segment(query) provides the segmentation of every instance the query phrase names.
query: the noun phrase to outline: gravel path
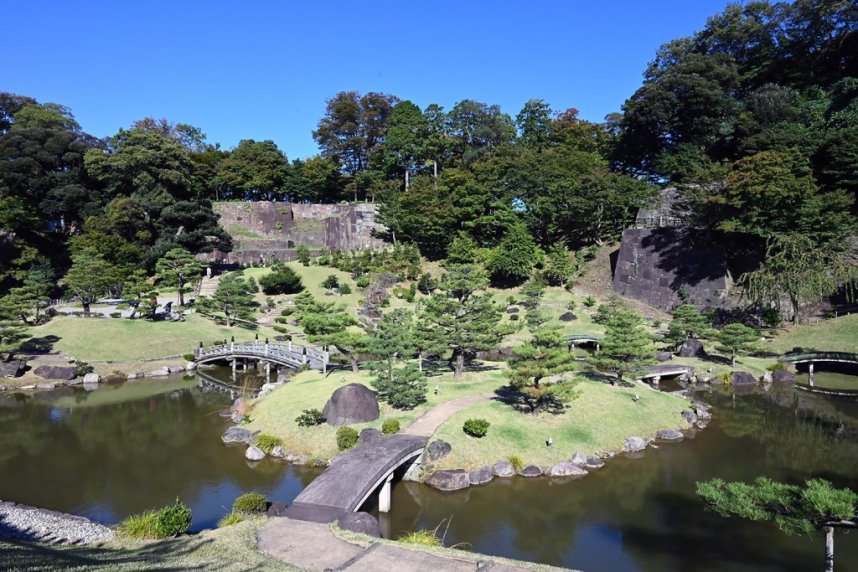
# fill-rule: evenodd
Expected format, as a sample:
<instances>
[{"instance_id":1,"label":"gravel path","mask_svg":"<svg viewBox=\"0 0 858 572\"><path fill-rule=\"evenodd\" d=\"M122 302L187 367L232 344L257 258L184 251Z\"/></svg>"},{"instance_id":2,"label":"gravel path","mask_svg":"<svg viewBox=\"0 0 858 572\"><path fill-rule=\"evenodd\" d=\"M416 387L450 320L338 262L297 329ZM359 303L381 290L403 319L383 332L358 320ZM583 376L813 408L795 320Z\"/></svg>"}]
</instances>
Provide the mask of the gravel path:
<instances>
[{"instance_id":1,"label":"gravel path","mask_svg":"<svg viewBox=\"0 0 858 572\"><path fill-rule=\"evenodd\" d=\"M86 544L109 541L114 538L115 533L112 529L82 517L52 511L9 502L0 502L0 538L33 542L43 542L55 544Z\"/></svg>"},{"instance_id":2,"label":"gravel path","mask_svg":"<svg viewBox=\"0 0 858 572\"><path fill-rule=\"evenodd\" d=\"M403 434L425 436L430 437L444 421L454 414L469 406L489 400L495 397L495 393L485 393L462 397L439 404L429 410L402 431Z\"/></svg>"}]
</instances>

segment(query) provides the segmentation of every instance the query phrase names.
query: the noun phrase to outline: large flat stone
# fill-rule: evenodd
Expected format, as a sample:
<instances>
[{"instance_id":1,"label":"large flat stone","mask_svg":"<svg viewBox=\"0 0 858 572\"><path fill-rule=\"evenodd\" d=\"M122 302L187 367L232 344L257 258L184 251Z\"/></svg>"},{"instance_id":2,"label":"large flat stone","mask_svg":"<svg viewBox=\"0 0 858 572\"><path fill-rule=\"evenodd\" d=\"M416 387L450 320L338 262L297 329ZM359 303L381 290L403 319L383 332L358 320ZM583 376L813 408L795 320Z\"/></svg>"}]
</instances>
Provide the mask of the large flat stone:
<instances>
[{"instance_id":1,"label":"large flat stone","mask_svg":"<svg viewBox=\"0 0 858 572\"><path fill-rule=\"evenodd\" d=\"M371 547L361 556L342 570L349 572L416 571L449 572L475 572L477 566L473 561L442 556L405 548L383 544L376 544Z\"/></svg>"},{"instance_id":2,"label":"large flat stone","mask_svg":"<svg viewBox=\"0 0 858 572\"><path fill-rule=\"evenodd\" d=\"M301 569L321 572L328 569L338 569L362 553L363 549L338 538L331 533L329 524L293 520L289 518L272 519L257 533L257 546L260 551L271 556L285 561Z\"/></svg>"}]
</instances>

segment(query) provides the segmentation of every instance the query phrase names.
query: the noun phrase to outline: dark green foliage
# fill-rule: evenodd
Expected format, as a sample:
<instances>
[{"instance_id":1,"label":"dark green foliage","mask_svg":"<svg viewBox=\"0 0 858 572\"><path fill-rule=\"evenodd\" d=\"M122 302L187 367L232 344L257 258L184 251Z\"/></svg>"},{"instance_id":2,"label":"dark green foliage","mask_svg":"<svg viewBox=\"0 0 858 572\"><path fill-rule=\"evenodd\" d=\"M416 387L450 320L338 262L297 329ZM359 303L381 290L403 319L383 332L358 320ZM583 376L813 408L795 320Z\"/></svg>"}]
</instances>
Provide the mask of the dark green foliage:
<instances>
[{"instance_id":1,"label":"dark green foliage","mask_svg":"<svg viewBox=\"0 0 858 572\"><path fill-rule=\"evenodd\" d=\"M194 354L188 353L190 354L185 354L183 355L183 359L185 359L185 361L191 362L195 361L196 357Z\"/></svg>"},{"instance_id":2,"label":"dark green foliage","mask_svg":"<svg viewBox=\"0 0 858 572\"><path fill-rule=\"evenodd\" d=\"M530 276L535 262L539 259L537 247L531 235L523 225L517 225L512 228L506 236L493 251L487 264L487 268L491 275L493 282L499 285L514 286L522 283Z\"/></svg>"},{"instance_id":3,"label":"dark green foliage","mask_svg":"<svg viewBox=\"0 0 858 572\"><path fill-rule=\"evenodd\" d=\"M735 365L736 356L740 353L747 353L754 350L760 338L760 334L754 329L739 323L726 324L722 329L715 332L715 337L719 344L716 349L731 355L731 364Z\"/></svg>"},{"instance_id":4,"label":"dark green foliage","mask_svg":"<svg viewBox=\"0 0 858 572\"><path fill-rule=\"evenodd\" d=\"M285 263L279 263L272 266L271 273L262 276L259 280L259 284L265 294L271 295L280 294L292 294L302 291L303 287L300 275Z\"/></svg>"},{"instance_id":5,"label":"dark green foliage","mask_svg":"<svg viewBox=\"0 0 858 572\"><path fill-rule=\"evenodd\" d=\"M571 254L564 244L558 243L551 247L547 253L546 266L543 271L543 275L548 284L555 286L566 284L571 277L574 271Z\"/></svg>"},{"instance_id":6,"label":"dark green foliage","mask_svg":"<svg viewBox=\"0 0 858 572\"><path fill-rule=\"evenodd\" d=\"M327 289L330 290L338 288L339 284L339 280L337 276L333 274L331 274L322 282L322 286Z\"/></svg>"},{"instance_id":7,"label":"dark green foliage","mask_svg":"<svg viewBox=\"0 0 858 572\"><path fill-rule=\"evenodd\" d=\"M352 290L348 283L342 281L339 287L339 294L342 295L348 295L352 293Z\"/></svg>"},{"instance_id":8,"label":"dark green foliage","mask_svg":"<svg viewBox=\"0 0 858 572\"><path fill-rule=\"evenodd\" d=\"M301 414L296 419L297 426L306 427L316 426L322 424L325 420L323 413L317 409L313 408L303 410Z\"/></svg>"},{"instance_id":9,"label":"dark green foliage","mask_svg":"<svg viewBox=\"0 0 858 572\"><path fill-rule=\"evenodd\" d=\"M177 498L174 505L162 508L158 511L155 523L155 530L159 538L165 538L179 535L185 533L189 529L192 518L192 511Z\"/></svg>"},{"instance_id":10,"label":"dark green foliage","mask_svg":"<svg viewBox=\"0 0 858 572\"><path fill-rule=\"evenodd\" d=\"M184 306L184 295L186 291L186 285L201 280L204 269L204 265L194 257L191 252L183 248L173 248L167 252L157 261L156 266L157 277L160 282L177 288L179 296L179 305Z\"/></svg>"},{"instance_id":11,"label":"dark green foliage","mask_svg":"<svg viewBox=\"0 0 858 572\"><path fill-rule=\"evenodd\" d=\"M377 394L379 401L387 402L393 407L397 409L409 410L426 401L427 385L425 374L414 364L407 363L402 365L392 365L377 369L377 374L371 383Z\"/></svg>"},{"instance_id":12,"label":"dark green foliage","mask_svg":"<svg viewBox=\"0 0 858 572\"><path fill-rule=\"evenodd\" d=\"M479 418L468 418L463 425L463 431L467 434L473 437L479 438L483 437L487 434L490 424L487 420Z\"/></svg>"},{"instance_id":13,"label":"dark green foliage","mask_svg":"<svg viewBox=\"0 0 858 572\"><path fill-rule=\"evenodd\" d=\"M353 428L345 426L340 426L336 432L336 439L339 450L343 451L354 447L359 442L359 433Z\"/></svg>"},{"instance_id":14,"label":"dark green foliage","mask_svg":"<svg viewBox=\"0 0 858 572\"><path fill-rule=\"evenodd\" d=\"M400 424L398 420L394 419L388 419L383 422L382 427L382 432L386 435L397 434L400 430Z\"/></svg>"},{"instance_id":15,"label":"dark green foliage","mask_svg":"<svg viewBox=\"0 0 858 572\"><path fill-rule=\"evenodd\" d=\"M245 493L236 498L233 504L232 510L237 513L247 514L256 513L262 513L266 511L267 505L266 497L261 494L253 492Z\"/></svg>"},{"instance_id":16,"label":"dark green foliage","mask_svg":"<svg viewBox=\"0 0 858 572\"><path fill-rule=\"evenodd\" d=\"M679 345L689 338L703 338L707 336L711 327L711 323L708 317L700 312L693 304L683 304L675 308L672 320L669 325L667 334L664 339L672 344Z\"/></svg>"},{"instance_id":17,"label":"dark green foliage","mask_svg":"<svg viewBox=\"0 0 858 572\"><path fill-rule=\"evenodd\" d=\"M82 377L90 373L94 372L94 367L90 364L86 362L82 361L75 361L75 375L78 377Z\"/></svg>"},{"instance_id":18,"label":"dark green foliage","mask_svg":"<svg viewBox=\"0 0 858 572\"><path fill-rule=\"evenodd\" d=\"M198 305L204 308L210 307L224 313L228 327L233 326L235 318L247 320L253 319L253 310L258 306L253 297L258 289L254 281L245 279L239 273L230 273L221 277L216 292L209 301L204 296L198 300Z\"/></svg>"},{"instance_id":19,"label":"dark green foliage","mask_svg":"<svg viewBox=\"0 0 858 572\"><path fill-rule=\"evenodd\" d=\"M432 278L431 274L427 273L424 273L420 275L417 285L417 288L419 292L425 295L429 295L431 292L437 288L437 281Z\"/></svg>"},{"instance_id":20,"label":"dark green foliage","mask_svg":"<svg viewBox=\"0 0 858 572\"><path fill-rule=\"evenodd\" d=\"M255 446L267 454L270 454L275 447L282 445L282 439L276 436L264 433L262 433L255 438L253 444Z\"/></svg>"},{"instance_id":21,"label":"dark green foliage","mask_svg":"<svg viewBox=\"0 0 858 572\"><path fill-rule=\"evenodd\" d=\"M583 301L583 303L586 307L591 308L596 305L596 299L591 296L588 295Z\"/></svg>"},{"instance_id":22,"label":"dark green foliage","mask_svg":"<svg viewBox=\"0 0 858 572\"><path fill-rule=\"evenodd\" d=\"M368 275L363 274L356 279L356 286L359 288L365 288L369 286L370 284L370 279Z\"/></svg>"},{"instance_id":23,"label":"dark green foliage","mask_svg":"<svg viewBox=\"0 0 858 572\"><path fill-rule=\"evenodd\" d=\"M575 355L568 351L567 343L560 330L555 327L542 327L535 330L531 340L513 350L516 359L509 362L506 374L515 393L513 405L521 410L536 414L542 411L561 413L568 402L579 396L575 389L576 381L565 379L554 380L546 384L547 378L576 370Z\"/></svg>"},{"instance_id":24,"label":"dark green foliage","mask_svg":"<svg viewBox=\"0 0 858 572\"><path fill-rule=\"evenodd\" d=\"M612 372L617 375L618 379L622 382L626 376L633 376L641 373L644 367L653 363L654 348L650 334L644 328L642 319L635 311L620 307L610 312L606 325L607 329L606 333L600 344L600 350L588 360L600 370Z\"/></svg>"},{"instance_id":25,"label":"dark green foliage","mask_svg":"<svg viewBox=\"0 0 858 572\"><path fill-rule=\"evenodd\" d=\"M310 253L306 246L301 245L297 247L296 252L298 260L305 267L309 266L310 262Z\"/></svg>"}]
</instances>

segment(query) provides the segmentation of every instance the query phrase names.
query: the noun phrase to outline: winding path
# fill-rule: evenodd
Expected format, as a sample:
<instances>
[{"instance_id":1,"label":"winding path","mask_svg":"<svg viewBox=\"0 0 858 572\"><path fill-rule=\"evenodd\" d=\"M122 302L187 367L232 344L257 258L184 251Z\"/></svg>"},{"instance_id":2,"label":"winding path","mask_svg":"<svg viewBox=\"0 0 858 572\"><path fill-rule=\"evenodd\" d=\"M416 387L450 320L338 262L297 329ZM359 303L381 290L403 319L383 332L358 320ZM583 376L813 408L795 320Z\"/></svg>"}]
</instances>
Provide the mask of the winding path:
<instances>
[{"instance_id":1,"label":"winding path","mask_svg":"<svg viewBox=\"0 0 858 572\"><path fill-rule=\"evenodd\" d=\"M484 393L482 394L470 395L451 400L437 405L429 410L403 430L401 434L429 437L451 416L466 408L479 403L487 401L495 397L495 393Z\"/></svg>"}]
</instances>

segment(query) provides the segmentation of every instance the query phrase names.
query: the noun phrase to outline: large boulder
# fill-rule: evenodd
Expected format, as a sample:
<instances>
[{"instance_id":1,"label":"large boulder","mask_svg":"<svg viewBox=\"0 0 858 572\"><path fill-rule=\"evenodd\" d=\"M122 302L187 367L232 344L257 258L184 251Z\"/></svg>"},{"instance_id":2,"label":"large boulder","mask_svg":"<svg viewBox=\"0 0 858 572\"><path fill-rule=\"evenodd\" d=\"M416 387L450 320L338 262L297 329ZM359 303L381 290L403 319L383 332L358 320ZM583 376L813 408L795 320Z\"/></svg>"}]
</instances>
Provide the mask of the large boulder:
<instances>
[{"instance_id":1,"label":"large boulder","mask_svg":"<svg viewBox=\"0 0 858 572\"><path fill-rule=\"evenodd\" d=\"M498 477L503 478L510 478L515 476L515 471L513 466L510 462L506 461L499 461L493 465L492 470L493 474Z\"/></svg>"},{"instance_id":2,"label":"large boulder","mask_svg":"<svg viewBox=\"0 0 858 572\"><path fill-rule=\"evenodd\" d=\"M471 485L480 485L485 484L491 481L494 477L492 467L482 467L469 473L469 481Z\"/></svg>"},{"instance_id":3,"label":"large boulder","mask_svg":"<svg viewBox=\"0 0 858 572\"><path fill-rule=\"evenodd\" d=\"M426 479L425 483L439 490L446 491L452 491L464 489L470 486L470 481L468 472L460 469L435 472Z\"/></svg>"},{"instance_id":4,"label":"large boulder","mask_svg":"<svg viewBox=\"0 0 858 572\"><path fill-rule=\"evenodd\" d=\"M246 449L245 454L246 459L253 461L259 461L265 458L266 453L260 449L256 447L251 445Z\"/></svg>"},{"instance_id":5,"label":"large boulder","mask_svg":"<svg viewBox=\"0 0 858 572\"><path fill-rule=\"evenodd\" d=\"M582 452L578 451L573 454L571 458L571 462L577 465L582 465L586 464L587 460L586 456Z\"/></svg>"},{"instance_id":6,"label":"large boulder","mask_svg":"<svg viewBox=\"0 0 858 572\"><path fill-rule=\"evenodd\" d=\"M790 384L795 383L796 377L794 373L788 370L783 369L772 371L772 381L775 383L779 383Z\"/></svg>"},{"instance_id":7,"label":"large boulder","mask_svg":"<svg viewBox=\"0 0 858 572\"><path fill-rule=\"evenodd\" d=\"M282 517L286 516L286 512L287 506L285 503L279 501L271 502L266 512L266 516L271 517Z\"/></svg>"},{"instance_id":8,"label":"large boulder","mask_svg":"<svg viewBox=\"0 0 858 572\"><path fill-rule=\"evenodd\" d=\"M23 375L26 368L26 362L22 360L13 360L5 363L0 363L0 376L7 378L14 378Z\"/></svg>"},{"instance_id":9,"label":"large boulder","mask_svg":"<svg viewBox=\"0 0 858 572\"><path fill-rule=\"evenodd\" d=\"M478 360L491 361L508 361L514 357L512 347L503 346L495 349L484 351L480 351L476 352L475 356Z\"/></svg>"},{"instance_id":10,"label":"large boulder","mask_svg":"<svg viewBox=\"0 0 858 572\"><path fill-rule=\"evenodd\" d=\"M656 361L661 362L671 361L673 357L672 353L665 351L659 351L655 353L655 357Z\"/></svg>"},{"instance_id":11,"label":"large boulder","mask_svg":"<svg viewBox=\"0 0 858 572\"><path fill-rule=\"evenodd\" d=\"M571 311L567 311L559 316L559 321L566 322L570 322L576 320L577 320L577 316L572 312Z\"/></svg>"},{"instance_id":12,"label":"large boulder","mask_svg":"<svg viewBox=\"0 0 858 572\"><path fill-rule=\"evenodd\" d=\"M365 512L351 512L344 515L338 519L338 526L342 529L371 536L377 538L381 538L381 533L379 521L371 515Z\"/></svg>"},{"instance_id":13,"label":"large boulder","mask_svg":"<svg viewBox=\"0 0 858 572\"><path fill-rule=\"evenodd\" d=\"M698 416L694 411L682 410L681 415L686 421L689 425L693 425L697 423L698 419Z\"/></svg>"},{"instance_id":14,"label":"large boulder","mask_svg":"<svg viewBox=\"0 0 858 572\"><path fill-rule=\"evenodd\" d=\"M733 386L747 386L756 385L757 381L755 377L751 373L743 371L735 371L731 373L731 382Z\"/></svg>"},{"instance_id":15,"label":"large boulder","mask_svg":"<svg viewBox=\"0 0 858 572\"><path fill-rule=\"evenodd\" d=\"M324 406L323 414L328 424L334 426L350 425L375 421L379 416L379 406L374 392L362 384L352 383L337 389Z\"/></svg>"},{"instance_id":16,"label":"large boulder","mask_svg":"<svg viewBox=\"0 0 858 572\"><path fill-rule=\"evenodd\" d=\"M70 380L74 379L76 376L76 367L52 366L45 365L36 368L34 371L35 374L45 379Z\"/></svg>"},{"instance_id":17,"label":"large boulder","mask_svg":"<svg viewBox=\"0 0 858 572\"><path fill-rule=\"evenodd\" d=\"M656 435L658 439L668 441L675 441L682 440L684 436L682 432L676 429L667 429L663 430L659 430Z\"/></svg>"},{"instance_id":18,"label":"large boulder","mask_svg":"<svg viewBox=\"0 0 858 572\"><path fill-rule=\"evenodd\" d=\"M526 477L537 477L543 475L543 471L541 467L534 465L528 465L520 469L522 470L517 473L521 476Z\"/></svg>"},{"instance_id":19,"label":"large boulder","mask_svg":"<svg viewBox=\"0 0 858 572\"><path fill-rule=\"evenodd\" d=\"M249 430L237 427L230 427L221 436L222 441L226 444L237 444L241 443L248 444L252 444L255 436Z\"/></svg>"},{"instance_id":20,"label":"large boulder","mask_svg":"<svg viewBox=\"0 0 858 572\"><path fill-rule=\"evenodd\" d=\"M647 445L646 441L640 437L632 436L625 439L623 446L623 451L628 453L633 452L641 451L645 449Z\"/></svg>"},{"instance_id":21,"label":"large boulder","mask_svg":"<svg viewBox=\"0 0 858 572\"><path fill-rule=\"evenodd\" d=\"M586 476L588 472L577 464L570 461L561 461L554 465L550 470L549 475L553 477Z\"/></svg>"},{"instance_id":22,"label":"large boulder","mask_svg":"<svg viewBox=\"0 0 858 572\"><path fill-rule=\"evenodd\" d=\"M427 456L430 461L436 461L445 457L451 452L452 446L448 443L442 440L435 440L428 445L427 450Z\"/></svg>"},{"instance_id":23,"label":"large boulder","mask_svg":"<svg viewBox=\"0 0 858 572\"><path fill-rule=\"evenodd\" d=\"M101 382L101 376L97 373L87 373L83 379L83 383L87 384L94 383L96 384Z\"/></svg>"},{"instance_id":24,"label":"large boulder","mask_svg":"<svg viewBox=\"0 0 858 572\"><path fill-rule=\"evenodd\" d=\"M597 469L602 467L606 464L604 462L601 458L594 456L589 456L587 460L585 467L588 469Z\"/></svg>"},{"instance_id":25,"label":"large boulder","mask_svg":"<svg viewBox=\"0 0 858 572\"><path fill-rule=\"evenodd\" d=\"M679 357L703 357L707 354L704 349L703 344L700 340L694 339L687 339L680 347L678 353Z\"/></svg>"}]
</instances>

